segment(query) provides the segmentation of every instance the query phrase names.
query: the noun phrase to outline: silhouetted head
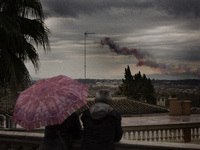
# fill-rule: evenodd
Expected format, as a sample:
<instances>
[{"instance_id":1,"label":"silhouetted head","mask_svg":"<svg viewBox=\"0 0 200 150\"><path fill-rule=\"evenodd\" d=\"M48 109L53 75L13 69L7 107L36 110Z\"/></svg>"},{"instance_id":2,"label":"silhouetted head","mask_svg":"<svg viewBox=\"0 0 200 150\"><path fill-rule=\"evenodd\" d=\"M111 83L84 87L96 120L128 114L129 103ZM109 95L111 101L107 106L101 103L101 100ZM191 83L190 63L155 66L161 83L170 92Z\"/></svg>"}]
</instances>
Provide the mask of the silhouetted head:
<instances>
[{"instance_id":1,"label":"silhouetted head","mask_svg":"<svg viewBox=\"0 0 200 150\"><path fill-rule=\"evenodd\" d=\"M111 95L109 91L107 90L100 90L99 91L98 90L96 94L95 98L96 96L95 102L102 102L108 104L112 103L111 102Z\"/></svg>"}]
</instances>

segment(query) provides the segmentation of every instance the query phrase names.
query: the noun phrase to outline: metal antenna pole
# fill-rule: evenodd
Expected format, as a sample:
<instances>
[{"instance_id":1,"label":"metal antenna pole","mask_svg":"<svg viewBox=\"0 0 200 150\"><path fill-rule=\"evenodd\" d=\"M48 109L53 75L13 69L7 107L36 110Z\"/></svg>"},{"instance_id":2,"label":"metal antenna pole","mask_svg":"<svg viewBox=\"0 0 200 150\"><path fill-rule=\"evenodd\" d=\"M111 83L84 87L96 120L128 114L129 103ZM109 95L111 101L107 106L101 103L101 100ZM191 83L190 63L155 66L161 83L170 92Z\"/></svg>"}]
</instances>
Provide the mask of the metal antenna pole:
<instances>
[{"instance_id":1,"label":"metal antenna pole","mask_svg":"<svg viewBox=\"0 0 200 150\"><path fill-rule=\"evenodd\" d=\"M84 77L86 80L86 38L88 34L96 34L94 33L85 32L84 35Z\"/></svg>"}]
</instances>

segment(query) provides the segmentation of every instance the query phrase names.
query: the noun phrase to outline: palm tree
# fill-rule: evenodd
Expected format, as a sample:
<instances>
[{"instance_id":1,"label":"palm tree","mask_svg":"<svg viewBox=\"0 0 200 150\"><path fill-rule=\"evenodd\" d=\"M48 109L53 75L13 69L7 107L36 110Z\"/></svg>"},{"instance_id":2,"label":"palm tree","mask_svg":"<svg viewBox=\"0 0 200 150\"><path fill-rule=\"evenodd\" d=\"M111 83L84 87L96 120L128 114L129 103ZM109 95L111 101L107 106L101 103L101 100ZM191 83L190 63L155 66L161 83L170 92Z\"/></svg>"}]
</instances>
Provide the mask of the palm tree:
<instances>
[{"instance_id":1,"label":"palm tree","mask_svg":"<svg viewBox=\"0 0 200 150\"><path fill-rule=\"evenodd\" d=\"M44 19L43 15L42 6L39 0L0 0L0 86L5 88L9 87L12 91L16 91L18 88L23 87L29 83L30 83L31 79L29 72L25 65L25 62L31 61L36 71L38 71L39 67L38 65L39 59L38 53L33 45L34 44L37 46L42 45L45 52L50 50L48 35L50 32L48 28L45 25L43 21Z\"/></svg>"}]
</instances>

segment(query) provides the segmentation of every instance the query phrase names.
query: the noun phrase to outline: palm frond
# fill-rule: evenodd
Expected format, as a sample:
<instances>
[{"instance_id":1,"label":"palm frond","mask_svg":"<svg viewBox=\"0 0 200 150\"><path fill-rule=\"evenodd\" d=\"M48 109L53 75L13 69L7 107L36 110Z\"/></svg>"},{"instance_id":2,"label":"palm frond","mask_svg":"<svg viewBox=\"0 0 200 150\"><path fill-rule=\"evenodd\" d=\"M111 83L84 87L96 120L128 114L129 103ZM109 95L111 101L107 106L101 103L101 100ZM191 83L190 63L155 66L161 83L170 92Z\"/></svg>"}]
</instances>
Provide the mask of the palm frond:
<instances>
[{"instance_id":1,"label":"palm frond","mask_svg":"<svg viewBox=\"0 0 200 150\"><path fill-rule=\"evenodd\" d=\"M16 92L16 89L21 89L19 88L25 87L30 83L31 79L31 78L27 69L24 63L18 58L14 55L10 53L7 51L1 51L0 54L0 79L1 77L0 84L1 86L6 88L7 87L13 91L14 92Z\"/></svg>"},{"instance_id":2,"label":"palm frond","mask_svg":"<svg viewBox=\"0 0 200 150\"><path fill-rule=\"evenodd\" d=\"M36 46L42 45L45 51L50 50L48 35L50 32L46 26L43 21L43 13L42 6L39 0L0 0L0 86L7 87L15 91L21 87L25 87L26 84L29 83L31 78L27 68L26 69L25 62L27 61L31 61L36 71L38 71L39 67L38 63L39 61L39 57L37 52L35 48L29 41L34 39Z\"/></svg>"},{"instance_id":3,"label":"palm frond","mask_svg":"<svg viewBox=\"0 0 200 150\"><path fill-rule=\"evenodd\" d=\"M18 17L18 21L21 27L22 32L25 36L29 36L28 37L33 39L38 47L39 44L43 46L44 50L50 50L49 39L48 40L48 35L50 32L50 31L46 26L42 20L40 20L36 19L32 20L25 18L20 17L19 19Z\"/></svg>"},{"instance_id":4,"label":"palm frond","mask_svg":"<svg viewBox=\"0 0 200 150\"><path fill-rule=\"evenodd\" d=\"M31 61L34 67L36 72L39 70L39 66L38 64L39 60L39 56L36 50L33 45L32 45L29 43L24 39L23 46L20 47L19 55L22 57L23 57L23 61Z\"/></svg>"},{"instance_id":5,"label":"palm frond","mask_svg":"<svg viewBox=\"0 0 200 150\"><path fill-rule=\"evenodd\" d=\"M43 19L43 17L44 19L42 6L39 0L18 0L20 5L20 12L22 15L22 17L28 17L30 13L32 16L33 17L39 19Z\"/></svg>"},{"instance_id":6,"label":"palm frond","mask_svg":"<svg viewBox=\"0 0 200 150\"><path fill-rule=\"evenodd\" d=\"M32 17L34 17L39 19L43 19L43 11L42 6L39 0L0 0L0 10L5 13L13 17L13 16L17 16L28 17L31 13Z\"/></svg>"},{"instance_id":7,"label":"palm frond","mask_svg":"<svg viewBox=\"0 0 200 150\"><path fill-rule=\"evenodd\" d=\"M20 26L18 22L14 20L0 12L0 42L1 40L0 44L0 48L1 46L8 47L15 39L19 39L18 38L12 39L17 36L18 36L21 31L21 30Z\"/></svg>"}]
</instances>

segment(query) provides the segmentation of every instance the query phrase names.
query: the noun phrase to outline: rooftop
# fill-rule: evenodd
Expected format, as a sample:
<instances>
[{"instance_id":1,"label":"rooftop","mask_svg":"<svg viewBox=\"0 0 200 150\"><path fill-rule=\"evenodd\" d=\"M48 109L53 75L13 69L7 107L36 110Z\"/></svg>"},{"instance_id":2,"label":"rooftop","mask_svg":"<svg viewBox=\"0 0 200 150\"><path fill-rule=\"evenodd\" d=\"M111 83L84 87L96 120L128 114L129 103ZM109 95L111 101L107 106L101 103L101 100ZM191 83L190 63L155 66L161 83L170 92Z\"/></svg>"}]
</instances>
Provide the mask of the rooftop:
<instances>
[{"instance_id":1,"label":"rooftop","mask_svg":"<svg viewBox=\"0 0 200 150\"><path fill-rule=\"evenodd\" d=\"M111 105L115 110L119 111L122 115L126 115L145 114L164 113L168 113L168 112L167 108L160 106L149 104L144 102L140 102L135 100L131 100L124 97L114 97ZM86 106L82 107L78 112L80 113L87 109L89 107L93 105L94 103L94 98L88 98L88 102Z\"/></svg>"}]
</instances>

